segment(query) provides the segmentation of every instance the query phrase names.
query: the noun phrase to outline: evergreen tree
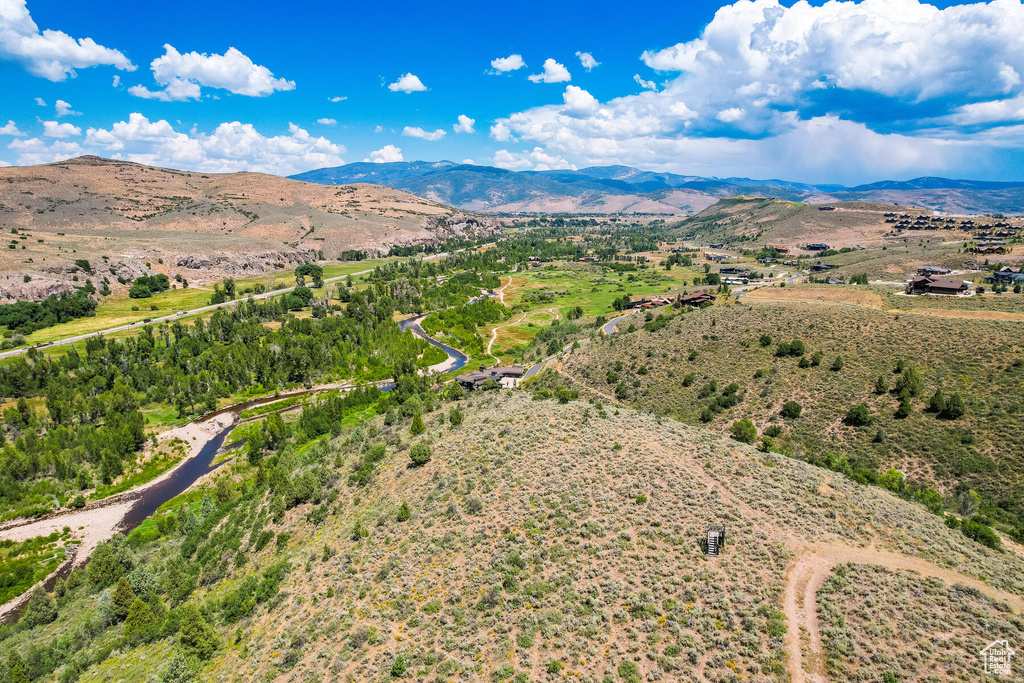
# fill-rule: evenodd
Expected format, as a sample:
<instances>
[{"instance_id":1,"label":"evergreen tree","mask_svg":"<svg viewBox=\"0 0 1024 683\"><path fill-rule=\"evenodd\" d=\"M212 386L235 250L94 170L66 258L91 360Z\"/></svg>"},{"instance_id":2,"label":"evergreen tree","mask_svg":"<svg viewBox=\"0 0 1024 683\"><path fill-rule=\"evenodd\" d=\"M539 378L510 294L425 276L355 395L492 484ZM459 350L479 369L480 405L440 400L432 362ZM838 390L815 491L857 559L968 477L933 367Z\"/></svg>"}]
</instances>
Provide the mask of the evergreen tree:
<instances>
[{"instance_id":1,"label":"evergreen tree","mask_svg":"<svg viewBox=\"0 0 1024 683\"><path fill-rule=\"evenodd\" d=\"M123 575L119 580L112 596L111 601L112 613L117 621L123 620L127 617L131 607L137 596L126 578Z\"/></svg>"},{"instance_id":2,"label":"evergreen tree","mask_svg":"<svg viewBox=\"0 0 1024 683\"><path fill-rule=\"evenodd\" d=\"M426 429L424 422L420 413L414 415L410 428L410 435L415 436L424 433Z\"/></svg>"},{"instance_id":3,"label":"evergreen tree","mask_svg":"<svg viewBox=\"0 0 1024 683\"><path fill-rule=\"evenodd\" d=\"M40 625L53 622L57 617L57 608L53 600L42 587L37 587L32 592L26 606L21 618L21 622L30 628Z\"/></svg>"},{"instance_id":4,"label":"evergreen tree","mask_svg":"<svg viewBox=\"0 0 1024 683\"><path fill-rule=\"evenodd\" d=\"M155 634L156 618L148 604L137 597L132 603L128 611L125 622L125 637L131 642L138 642L147 640Z\"/></svg>"}]
</instances>

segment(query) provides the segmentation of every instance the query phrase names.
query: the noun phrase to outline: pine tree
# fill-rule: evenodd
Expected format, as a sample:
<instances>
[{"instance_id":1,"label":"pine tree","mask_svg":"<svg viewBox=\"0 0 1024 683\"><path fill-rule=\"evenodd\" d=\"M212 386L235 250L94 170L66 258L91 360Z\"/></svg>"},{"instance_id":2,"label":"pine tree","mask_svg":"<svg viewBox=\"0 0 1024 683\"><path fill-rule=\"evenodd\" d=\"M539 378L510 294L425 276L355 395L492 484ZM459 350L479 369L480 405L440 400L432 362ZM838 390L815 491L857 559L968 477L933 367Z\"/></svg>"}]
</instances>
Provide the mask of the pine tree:
<instances>
[{"instance_id":1,"label":"pine tree","mask_svg":"<svg viewBox=\"0 0 1024 683\"><path fill-rule=\"evenodd\" d=\"M129 609L125 622L125 637L130 641L139 641L148 639L148 636L154 631L153 627L156 620L152 610L148 604L140 599L136 598L132 603Z\"/></svg>"},{"instance_id":2,"label":"pine tree","mask_svg":"<svg viewBox=\"0 0 1024 683\"><path fill-rule=\"evenodd\" d=\"M111 599L112 603L112 610L113 614L118 621L124 620L128 615L132 604L136 599L137 596L126 578L122 576L118 582Z\"/></svg>"},{"instance_id":3,"label":"pine tree","mask_svg":"<svg viewBox=\"0 0 1024 683\"><path fill-rule=\"evenodd\" d=\"M57 609L53 600L42 587L37 587L31 594L22 617L21 622L30 628L40 625L53 622L57 617Z\"/></svg>"},{"instance_id":4,"label":"pine tree","mask_svg":"<svg viewBox=\"0 0 1024 683\"><path fill-rule=\"evenodd\" d=\"M417 413L413 418L410 428L410 435L415 436L421 434L426 431L426 428L423 420L421 414Z\"/></svg>"}]
</instances>

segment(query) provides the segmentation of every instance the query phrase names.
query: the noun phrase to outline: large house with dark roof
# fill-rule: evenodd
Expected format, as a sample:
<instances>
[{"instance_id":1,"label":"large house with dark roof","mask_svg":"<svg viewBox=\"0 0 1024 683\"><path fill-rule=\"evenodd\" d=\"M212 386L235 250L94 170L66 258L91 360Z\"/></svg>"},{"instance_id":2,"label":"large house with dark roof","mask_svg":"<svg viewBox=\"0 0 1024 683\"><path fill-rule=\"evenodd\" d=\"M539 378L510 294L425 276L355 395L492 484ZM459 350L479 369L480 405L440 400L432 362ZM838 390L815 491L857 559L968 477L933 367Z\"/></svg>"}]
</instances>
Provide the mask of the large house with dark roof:
<instances>
[{"instance_id":1,"label":"large house with dark roof","mask_svg":"<svg viewBox=\"0 0 1024 683\"><path fill-rule=\"evenodd\" d=\"M969 284L961 279L930 276L919 276L914 278L906 285L906 294L929 294L952 295L966 294L969 290Z\"/></svg>"},{"instance_id":2,"label":"large house with dark roof","mask_svg":"<svg viewBox=\"0 0 1024 683\"><path fill-rule=\"evenodd\" d=\"M524 376L525 372L523 366L510 366L487 368L480 366L478 370L457 376L456 380L466 389L471 390L479 388L488 380L492 380L506 387L511 381L514 387L515 382Z\"/></svg>"}]
</instances>

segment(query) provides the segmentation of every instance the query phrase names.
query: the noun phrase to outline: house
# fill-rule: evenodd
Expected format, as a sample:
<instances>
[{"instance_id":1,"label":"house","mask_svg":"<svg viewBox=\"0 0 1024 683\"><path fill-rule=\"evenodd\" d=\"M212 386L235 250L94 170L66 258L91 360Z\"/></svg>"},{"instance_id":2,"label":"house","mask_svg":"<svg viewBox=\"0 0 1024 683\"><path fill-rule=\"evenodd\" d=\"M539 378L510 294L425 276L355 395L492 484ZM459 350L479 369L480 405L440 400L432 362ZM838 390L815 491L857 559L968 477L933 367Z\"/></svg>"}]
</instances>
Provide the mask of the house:
<instances>
[{"instance_id":1,"label":"house","mask_svg":"<svg viewBox=\"0 0 1024 683\"><path fill-rule=\"evenodd\" d=\"M780 254L785 254L789 253L790 249L787 247L770 247L772 248L777 252Z\"/></svg>"},{"instance_id":2,"label":"house","mask_svg":"<svg viewBox=\"0 0 1024 683\"><path fill-rule=\"evenodd\" d=\"M719 273L724 276L727 275L734 275L742 277L749 277L749 271L741 267L735 266L724 266L719 269Z\"/></svg>"},{"instance_id":3,"label":"house","mask_svg":"<svg viewBox=\"0 0 1024 683\"><path fill-rule=\"evenodd\" d=\"M959 279L927 276L919 276L914 278L907 284L905 292L908 294L929 294L952 295L966 294L969 290L969 283Z\"/></svg>"},{"instance_id":4,"label":"house","mask_svg":"<svg viewBox=\"0 0 1024 683\"><path fill-rule=\"evenodd\" d=\"M831 270L837 268L838 266L834 264L820 263L816 263L810 267L810 271L821 272Z\"/></svg>"},{"instance_id":5,"label":"house","mask_svg":"<svg viewBox=\"0 0 1024 683\"><path fill-rule=\"evenodd\" d=\"M835 211L837 207L831 206L823 206L818 208L819 211Z\"/></svg>"},{"instance_id":6,"label":"house","mask_svg":"<svg viewBox=\"0 0 1024 683\"><path fill-rule=\"evenodd\" d=\"M674 304L674 308L679 308L683 306L688 306L697 308L706 303L713 303L716 299L715 295L706 291L702 291L689 294L683 294L678 296Z\"/></svg>"},{"instance_id":7,"label":"house","mask_svg":"<svg viewBox=\"0 0 1024 683\"><path fill-rule=\"evenodd\" d=\"M727 277L722 279L722 282L727 285L735 286L740 285L745 285L749 283L749 279L744 277Z\"/></svg>"},{"instance_id":8,"label":"house","mask_svg":"<svg viewBox=\"0 0 1024 683\"><path fill-rule=\"evenodd\" d=\"M1005 267L1000 270L985 277L985 281L992 283L1017 284L1024 284L1024 267L1016 271L1009 267Z\"/></svg>"},{"instance_id":9,"label":"house","mask_svg":"<svg viewBox=\"0 0 1024 683\"><path fill-rule=\"evenodd\" d=\"M706 260L712 261L719 262L727 260L729 256L725 254L720 254L707 252L705 255Z\"/></svg>"},{"instance_id":10,"label":"house","mask_svg":"<svg viewBox=\"0 0 1024 683\"><path fill-rule=\"evenodd\" d=\"M471 390L479 388L488 380L493 380L504 386L510 386L514 387L523 376L526 370L521 366L494 367L488 369L480 365L478 370L457 376L456 380L464 389Z\"/></svg>"},{"instance_id":11,"label":"house","mask_svg":"<svg viewBox=\"0 0 1024 683\"><path fill-rule=\"evenodd\" d=\"M807 245L806 249L813 251L824 251L830 249L829 245L822 243L813 243Z\"/></svg>"},{"instance_id":12,"label":"house","mask_svg":"<svg viewBox=\"0 0 1024 683\"><path fill-rule=\"evenodd\" d=\"M950 269L938 267L922 266L917 269L917 274L921 276L949 275L952 271Z\"/></svg>"},{"instance_id":13,"label":"house","mask_svg":"<svg viewBox=\"0 0 1024 683\"><path fill-rule=\"evenodd\" d=\"M994 244L989 244L987 245L979 245L971 248L971 253L986 254L1003 254L1007 251L1005 246Z\"/></svg>"},{"instance_id":14,"label":"house","mask_svg":"<svg viewBox=\"0 0 1024 683\"><path fill-rule=\"evenodd\" d=\"M723 243L711 243L710 245L709 243L709 248L714 249L719 249L724 248L725 244Z\"/></svg>"}]
</instances>

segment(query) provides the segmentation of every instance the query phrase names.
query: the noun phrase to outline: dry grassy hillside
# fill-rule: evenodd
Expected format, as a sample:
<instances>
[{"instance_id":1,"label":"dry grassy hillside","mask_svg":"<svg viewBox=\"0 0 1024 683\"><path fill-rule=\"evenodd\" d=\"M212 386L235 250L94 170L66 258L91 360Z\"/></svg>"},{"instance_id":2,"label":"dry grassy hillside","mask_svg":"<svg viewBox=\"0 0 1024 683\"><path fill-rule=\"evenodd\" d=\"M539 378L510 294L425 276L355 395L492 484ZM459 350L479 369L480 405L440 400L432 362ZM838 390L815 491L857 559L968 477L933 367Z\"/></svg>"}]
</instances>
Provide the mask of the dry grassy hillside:
<instances>
[{"instance_id":1,"label":"dry grassy hillside","mask_svg":"<svg viewBox=\"0 0 1024 683\"><path fill-rule=\"evenodd\" d=\"M822 211L820 206L774 199L743 197L732 197L723 200L679 224L674 231L682 237L698 241L703 244L722 241L737 246L756 248L766 244L791 248L809 243L822 242L835 248L877 245L884 244L883 236L892 231L892 225L885 222L884 214L895 210L915 211L907 207L861 202L834 203L835 211ZM962 234L956 231L943 231L944 239L954 239Z\"/></svg>"},{"instance_id":2,"label":"dry grassy hillside","mask_svg":"<svg viewBox=\"0 0 1024 683\"><path fill-rule=\"evenodd\" d=\"M901 680L959 680L975 653L995 636L1014 639L1023 634L1024 559L967 541L921 507L798 461L752 448L679 423L597 404L531 400L529 392L478 393L461 403L466 421L454 427L445 419L448 405L425 416L427 432L409 440L409 418L387 428L379 418L308 449L291 475L328 471L324 505L300 504L274 523L270 495L250 494L219 523L200 552L200 582L187 604L201 607L219 645L197 675L203 681L600 681L682 680L785 681L825 674L825 651L833 671L857 672L874 681L889 673ZM0 657L16 649L24 662L40 661L45 644L64 637L76 640L83 681L156 680L182 636L158 636L147 645L121 641L122 626L107 623L111 595L85 585L63 596L55 622L4 635ZM875 625L860 618L878 602L836 592L839 582L816 598L836 563L902 566L918 574L877 573L870 581L893 605L917 601L926 588L929 620L900 635L916 643L942 637L948 623L973 624L978 618L953 613L969 601L989 619L983 632L962 629L921 665L899 658L843 660L880 636ZM162 587L171 558L178 556L181 536L172 534L155 541L129 541L130 562L157 569L152 579ZM282 560L292 565L275 597L244 607L228 595ZM366 487L346 483L373 444L387 444L387 455ZM707 522L725 523L728 539L722 555L714 559L702 553L701 541ZM832 653L834 612L850 605L843 636L860 647ZM429 444L433 458L422 467L409 467L409 441ZM252 478L253 467L241 462L228 466L232 478ZM219 615L228 608L246 615L230 620Z\"/></svg>"},{"instance_id":3,"label":"dry grassy hillside","mask_svg":"<svg viewBox=\"0 0 1024 683\"><path fill-rule=\"evenodd\" d=\"M244 272L261 272L275 262L302 262L313 256L333 260L344 250L387 251L392 245L435 244L451 237L491 233L499 229L493 221L460 214L451 208L395 190L371 185L324 186L267 175L250 173L208 174L172 170L92 157L85 157L43 166L0 168L0 229L5 235L14 229L8 249L0 249L0 271L14 278L2 287L39 295L68 284L75 259L97 260L105 256L128 276L149 272L143 264L161 259L169 265L212 272L213 277ZM21 283L23 273L31 276L36 283Z\"/></svg>"},{"instance_id":4,"label":"dry grassy hillside","mask_svg":"<svg viewBox=\"0 0 1024 683\"><path fill-rule=\"evenodd\" d=\"M993 516L1015 526L1023 521L1019 502L1024 485L1024 462L1021 451L1024 371L1019 321L948 318L843 305L806 302L760 302L721 305L680 315L658 332L643 331L643 316L637 316L639 331L596 340L570 355L564 370L581 383L611 395L621 381L625 402L693 424L702 424L726 434L735 420L751 417L760 433L773 426L782 430L775 440L780 448L799 457L818 459L833 451L879 471L893 467L949 495L969 486L985 493ZM899 377L894 371L900 361L917 368L924 379L923 390L911 399L912 413L903 419L896 416L899 399L892 393ZM946 397L959 392L966 405L966 414L958 419L943 419L928 410L930 397L941 388ZM777 356L778 342L803 341L808 362L819 351L822 355L819 366L799 367L800 356ZM854 427L845 421L849 408L862 403L868 406L872 424ZM723 411L705 412L735 382L739 402ZM779 414L786 401L796 401L803 408L799 418L787 419ZM878 394L875 384L881 375L889 390ZM844 360L841 370L830 369L838 355ZM761 346L762 334L771 338L769 345Z\"/></svg>"}]
</instances>

